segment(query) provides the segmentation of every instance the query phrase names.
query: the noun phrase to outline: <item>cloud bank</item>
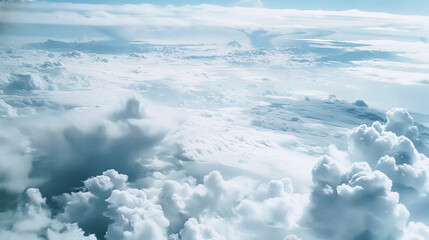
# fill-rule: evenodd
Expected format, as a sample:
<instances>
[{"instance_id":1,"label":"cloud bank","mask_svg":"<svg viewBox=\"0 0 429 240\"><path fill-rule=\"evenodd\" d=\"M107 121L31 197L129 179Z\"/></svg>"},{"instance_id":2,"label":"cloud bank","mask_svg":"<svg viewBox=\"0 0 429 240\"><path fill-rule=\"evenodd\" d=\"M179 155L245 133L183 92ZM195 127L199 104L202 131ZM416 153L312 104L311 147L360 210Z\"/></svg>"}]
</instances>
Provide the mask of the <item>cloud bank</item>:
<instances>
[{"instance_id":1,"label":"cloud bank","mask_svg":"<svg viewBox=\"0 0 429 240\"><path fill-rule=\"evenodd\" d=\"M116 6L66 3L0 4L1 24L4 37L0 42L0 154L0 239L146 239L193 240L216 239L282 239L286 240L363 239L384 240L427 239L429 231L428 205L429 125L425 103L427 99L427 43L424 38L428 31L427 17L348 11L335 12L263 9L259 1L241 1L232 7L206 5L190 6L120 5Z\"/></svg>"}]
</instances>

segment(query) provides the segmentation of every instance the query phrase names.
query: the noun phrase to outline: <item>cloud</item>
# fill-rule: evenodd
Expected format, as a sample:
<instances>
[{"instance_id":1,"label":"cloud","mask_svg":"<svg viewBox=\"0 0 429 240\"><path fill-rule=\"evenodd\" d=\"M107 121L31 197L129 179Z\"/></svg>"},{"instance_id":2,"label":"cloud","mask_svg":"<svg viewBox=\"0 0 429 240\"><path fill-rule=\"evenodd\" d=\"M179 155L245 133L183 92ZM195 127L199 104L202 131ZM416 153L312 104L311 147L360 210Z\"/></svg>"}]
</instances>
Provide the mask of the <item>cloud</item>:
<instances>
[{"instance_id":1,"label":"cloud","mask_svg":"<svg viewBox=\"0 0 429 240\"><path fill-rule=\"evenodd\" d=\"M290 179L284 179L280 180L272 180L267 183L261 184L257 187L255 192L244 199L238 204L235 210L237 216L240 233L244 239L260 239L264 237L268 237L272 239L279 239L284 237L289 233L293 232L298 226L298 220L301 218L303 209L307 201L307 196L294 193Z\"/></svg>"},{"instance_id":2,"label":"cloud","mask_svg":"<svg viewBox=\"0 0 429 240\"><path fill-rule=\"evenodd\" d=\"M46 181L39 187L44 191L50 194L58 194L74 187L86 178L111 168L126 173L133 179L145 172L139 161L140 157L160 141L161 141L165 134L163 130L157 131L149 130L150 126L145 124L144 120L130 121L127 120L118 122L107 122L94 126L94 128L87 130L83 130L76 126L65 127L60 134L54 133L49 137L52 139L44 139L36 143L38 151L44 152L44 156L34 164L33 171L35 177L43 177ZM47 168L51 170L47 172L40 170ZM50 140L55 138L57 142Z\"/></svg>"},{"instance_id":3,"label":"cloud","mask_svg":"<svg viewBox=\"0 0 429 240\"><path fill-rule=\"evenodd\" d=\"M32 154L34 149L32 149L30 140L17 129L13 128L3 129L0 130L0 173L1 177L0 182L0 189L5 190L11 193L18 193L23 191L31 183L29 175L32 168Z\"/></svg>"},{"instance_id":4,"label":"cloud","mask_svg":"<svg viewBox=\"0 0 429 240\"><path fill-rule=\"evenodd\" d=\"M1 0L0 2L7 2L22 3L29 2L33 2L33 0Z\"/></svg>"},{"instance_id":5,"label":"cloud","mask_svg":"<svg viewBox=\"0 0 429 240\"><path fill-rule=\"evenodd\" d=\"M2 224L0 228L0 234L4 240L8 240L41 239L41 236L46 236L45 239L50 240L68 239L85 240L96 240L95 235L90 235L86 236L82 230L75 224L64 223L52 218L52 214L46 204L46 199L42 197L38 189L30 188L25 191L24 200L20 202L16 210L8 210L10 211L0 213L0 220Z\"/></svg>"},{"instance_id":6,"label":"cloud","mask_svg":"<svg viewBox=\"0 0 429 240\"><path fill-rule=\"evenodd\" d=\"M347 147L346 143L347 129L363 123L371 124L374 120L384 121L384 114L376 109L361 107L346 101L337 99L336 95L331 95L327 93L315 91L302 91L294 93L290 98L286 97L276 96L278 94L268 92L266 95L266 100L269 104L256 106L250 110L249 115L252 119L252 123L256 126L265 128L271 130L281 131L287 134L293 134L298 138L300 142L315 146L322 148L327 146L333 144L340 148ZM323 154L323 150L319 149L319 154ZM331 116L335 116L334 120Z\"/></svg>"},{"instance_id":7,"label":"cloud","mask_svg":"<svg viewBox=\"0 0 429 240\"><path fill-rule=\"evenodd\" d=\"M112 118L117 121L121 120L123 121L129 119L143 119L146 115L140 99L136 98L131 98L129 99L128 99L125 105L125 108L120 110L113 115Z\"/></svg>"},{"instance_id":8,"label":"cloud","mask_svg":"<svg viewBox=\"0 0 429 240\"><path fill-rule=\"evenodd\" d=\"M257 184L250 182L248 178L236 178L224 180L221 174L215 171L205 176L202 184L194 186L187 183L181 184L171 181L166 182L158 196L158 200L164 211L165 215L170 221L169 232L194 239L207 239L209 235L216 239L230 238L241 239L259 239L263 237L278 238L284 238L288 232L293 232L297 226L297 221L301 216L306 200L304 195L294 193L290 179L274 180L267 183Z\"/></svg>"},{"instance_id":9,"label":"cloud","mask_svg":"<svg viewBox=\"0 0 429 240\"><path fill-rule=\"evenodd\" d=\"M17 115L17 114L16 110L4 101L5 100L0 99L0 116L16 117Z\"/></svg>"},{"instance_id":10,"label":"cloud","mask_svg":"<svg viewBox=\"0 0 429 240\"><path fill-rule=\"evenodd\" d=\"M0 183L0 188L10 192L19 192L28 187L39 187L42 193L49 197L67 192L72 188L80 185L81 181L112 168L125 173L134 179L142 175L145 171L140 162L145 154L150 155L150 150L164 138L168 127L160 125L167 122L153 119L144 114L140 99L132 98L117 110L86 111L88 118L78 124L71 124L80 114L68 116L71 121L67 123L58 122L58 117L51 118L45 122L36 122L30 127L21 128L25 133L13 128L5 129L0 132L0 141L4 142L0 147L3 156L0 161L5 176Z\"/></svg>"},{"instance_id":11,"label":"cloud","mask_svg":"<svg viewBox=\"0 0 429 240\"><path fill-rule=\"evenodd\" d=\"M393 181L394 189L400 191L403 187L407 188L411 188L417 191L425 190L425 186L428 180L425 164L428 160L426 156L418 152L414 145L413 141L417 141L418 134L418 130L414 123L413 119L405 109L394 108L386 113L387 123L374 122L372 126L362 125L350 131L348 141L349 149L348 153L349 157L352 161L366 161L370 166L383 172Z\"/></svg>"},{"instance_id":12,"label":"cloud","mask_svg":"<svg viewBox=\"0 0 429 240\"><path fill-rule=\"evenodd\" d=\"M22 237L28 239L42 232L51 239L84 238L129 239L260 239L266 237L273 239L306 239L316 236L321 239L376 239L425 238L427 218L418 214L427 206L427 173L423 163L427 162L427 158L416 150L412 141L405 136L386 130L388 126L395 126L389 116L386 123L375 122L372 126L362 125L350 131L348 154L344 155L350 162L351 166L344 166L327 157L318 162L311 172L313 187L310 193L295 193L291 178L264 180L244 176L238 177L236 172L230 172L227 176L216 170L202 177L189 175L181 163L161 164L159 160L144 160L140 157L165 138L165 131L153 131L157 125L152 122L157 120L140 97L127 98L122 106L111 111L101 110L92 117L88 115L88 122L71 128L68 123L59 127L61 135L48 135L42 138L34 138L33 134L38 132L37 127L25 137L14 134L17 142L22 141L35 148L27 153L26 163L28 167L18 179L27 179L18 187L12 185L7 191L19 192L31 184L28 179L38 176L30 173L37 170L41 161L58 158L63 165L51 166L44 173L53 183L32 184L39 186L52 201L51 210L37 189L27 190L28 200L19 201L19 206L37 206L37 215L24 217L36 221L41 225L29 226L26 221L13 215L22 210L10 210L2 216L10 218L7 229L3 229L4 235L14 239ZM125 151L137 152L136 158L121 153L121 166L114 165L115 158L102 154L115 149L120 139L131 134L130 130L142 138L154 136L154 144L147 148L142 145L133 145ZM36 163L33 159L35 151L58 149L61 155L46 154ZM398 132L411 127L407 114L401 114L399 127L393 129ZM81 172L87 166L86 172L80 173L72 168L73 176L64 174L77 163ZM69 148L80 157L63 150ZM101 125L106 129L95 135ZM96 121L100 116L104 116L102 121ZM133 141L126 140L127 146ZM157 166L161 168L145 170ZM122 150L124 145L118 144ZM49 142L49 148L44 147Z\"/></svg>"},{"instance_id":13,"label":"cloud","mask_svg":"<svg viewBox=\"0 0 429 240\"><path fill-rule=\"evenodd\" d=\"M127 184L128 176L121 174L114 170L107 170L101 175L90 178L84 181L84 189L87 191L82 191L69 193L65 193L59 196L54 197L54 201L61 206L62 210L57 216L57 218L65 222L77 222L81 228L87 232L95 233L100 238L104 236L107 230L108 224L110 223L109 219L104 214L108 206L107 198L110 197L114 190L125 190L128 188Z\"/></svg>"},{"instance_id":14,"label":"cloud","mask_svg":"<svg viewBox=\"0 0 429 240\"><path fill-rule=\"evenodd\" d=\"M51 74L51 75L56 76L60 75L66 68L64 64L60 61L47 60L38 67L40 72Z\"/></svg>"},{"instance_id":15,"label":"cloud","mask_svg":"<svg viewBox=\"0 0 429 240\"><path fill-rule=\"evenodd\" d=\"M61 62L46 61L38 66L28 71L18 72L13 72L9 74L7 83L2 87L3 91L8 95L14 95L19 94L23 95L39 90L39 91L48 90L50 91L58 89L65 89L70 88L70 85L75 84L73 81L69 82L64 81L64 77L63 73L65 68Z\"/></svg>"},{"instance_id":16,"label":"cloud","mask_svg":"<svg viewBox=\"0 0 429 240\"><path fill-rule=\"evenodd\" d=\"M300 215L305 197L294 193L289 179L271 181L257 186L249 183L249 179L239 178L224 180L220 172L213 172L205 176L203 184L181 183L173 180L162 182L161 186L144 189L133 188L126 175L120 174L114 170L107 170L101 175L85 180L81 191L63 194L53 198L61 211L54 217L64 223L75 223L88 233L95 233L100 239L103 235L106 239L138 239L143 236L148 239L165 239L176 236L182 239L227 239L234 236L238 239L258 239L264 235L279 238L283 238L289 230L297 227L296 222ZM257 188L256 192L252 192L253 187ZM221 222L214 221L221 218ZM235 233L229 232L234 229Z\"/></svg>"},{"instance_id":17,"label":"cloud","mask_svg":"<svg viewBox=\"0 0 429 240\"><path fill-rule=\"evenodd\" d=\"M391 179L395 186L395 190L401 192L409 190L419 192L427 190L425 188L428 182L427 169L407 164L401 164L396 161L394 157L385 156L380 158L374 168L384 173Z\"/></svg>"},{"instance_id":18,"label":"cloud","mask_svg":"<svg viewBox=\"0 0 429 240\"><path fill-rule=\"evenodd\" d=\"M249 186L240 179L225 181L220 173L215 171L204 177L204 183L194 186L189 185L188 183L181 184L175 181L166 181L161 190L158 197L159 204L161 205L165 213L165 215L170 221L169 231L172 233L178 233L183 228L184 224L190 217L199 218L207 211L212 214L216 214L220 216L231 216L232 212L232 206L238 203L250 189Z\"/></svg>"},{"instance_id":19,"label":"cloud","mask_svg":"<svg viewBox=\"0 0 429 240\"><path fill-rule=\"evenodd\" d=\"M392 182L392 190L399 193L401 203L407 207L411 214L410 219L414 221L421 221L426 224L429 224L429 219L420 212L427 207L429 179L427 164L429 159L415 148L414 143L420 141L417 127L414 124L413 119L405 109L394 108L386 113L387 123L383 124L379 122L375 122L370 126L362 125L350 131L348 142L349 147L348 152L348 158L354 162L366 162L375 170L383 172Z\"/></svg>"},{"instance_id":20,"label":"cloud","mask_svg":"<svg viewBox=\"0 0 429 240\"><path fill-rule=\"evenodd\" d=\"M302 240L299 238L295 235L290 235L286 236L283 240Z\"/></svg>"},{"instance_id":21,"label":"cloud","mask_svg":"<svg viewBox=\"0 0 429 240\"><path fill-rule=\"evenodd\" d=\"M399 203L399 195L391 190L392 182L386 175L378 171L372 171L367 163L354 163L349 169L342 171L337 164L328 158L324 158L314 167L313 172L314 189L311 194L308 211L303 221L318 236L324 239L394 239L401 235L403 229L406 225L409 213L405 206Z\"/></svg>"},{"instance_id":22,"label":"cloud","mask_svg":"<svg viewBox=\"0 0 429 240\"><path fill-rule=\"evenodd\" d=\"M46 83L41 79L34 75L30 73L13 73L10 75L9 84L3 89L7 92L11 92L28 91L41 89L46 87Z\"/></svg>"},{"instance_id":23,"label":"cloud","mask_svg":"<svg viewBox=\"0 0 429 240\"><path fill-rule=\"evenodd\" d=\"M65 222L76 222L87 232L96 233L98 238L113 239L167 239L167 229L169 222L165 216L161 206L155 203L153 199L148 199L147 195L144 189L138 189L129 187L128 176L121 174L114 170L107 170L101 175L90 178L84 181L84 186L81 191L64 194L55 198L54 199L62 210L55 218Z\"/></svg>"},{"instance_id":24,"label":"cloud","mask_svg":"<svg viewBox=\"0 0 429 240\"><path fill-rule=\"evenodd\" d=\"M1 235L11 239L81 239L228 239L247 240L270 239L427 239L428 177L424 141L427 136L425 115L410 115L405 109L395 108L384 114L369 106L387 106L406 99L406 90L393 85L367 85L365 80L351 78L338 68L344 65L353 66L372 58L403 60L416 50L370 42L377 26L390 26L398 31L375 36L414 42L415 34L427 32L427 17L410 17L354 11L333 12L263 9L260 1L240 1L239 5L256 6L260 8L224 7L209 5L189 6L119 5L115 6L65 3L39 3L0 10L2 24L28 43L21 49L0 48L0 57L7 72L0 74L0 124L8 127L0 130L0 203ZM397 66L406 72L426 68L415 64ZM335 159L324 159L311 170L315 160L329 151ZM129 95L131 91L145 98L136 97L126 98L119 107L117 99ZM372 93L374 86L389 86L387 91ZM74 42L83 32L89 37L84 41ZM394 100L379 100L379 94L386 94Z\"/></svg>"},{"instance_id":25,"label":"cloud","mask_svg":"<svg viewBox=\"0 0 429 240\"><path fill-rule=\"evenodd\" d=\"M401 239L402 240L421 240L428 239L429 237L429 227L421 223L417 222L410 222L405 230L405 233Z\"/></svg>"},{"instance_id":26,"label":"cloud","mask_svg":"<svg viewBox=\"0 0 429 240\"><path fill-rule=\"evenodd\" d=\"M238 182L232 181L226 182L219 173L214 172L206 176L204 184L192 187L186 184L182 185L174 181L164 182L160 189L139 189L131 187L127 176L119 173L114 170L107 170L101 175L87 179L81 191L64 194L54 198L61 210L56 219L69 223L77 222L79 226L87 232L96 233L99 238L104 237L108 239L139 239L143 237L147 239L166 239L169 234L179 234L182 238L193 239L200 236L223 238L213 229L197 223L195 218L202 218L209 209L210 215L215 212L221 216L228 216L232 213L233 201L240 195L232 194L239 191Z\"/></svg>"},{"instance_id":27,"label":"cloud","mask_svg":"<svg viewBox=\"0 0 429 240\"><path fill-rule=\"evenodd\" d=\"M263 2L260 0L242 0L238 1L235 5L245 7L253 7L262 8L263 6Z\"/></svg>"},{"instance_id":28,"label":"cloud","mask_svg":"<svg viewBox=\"0 0 429 240\"><path fill-rule=\"evenodd\" d=\"M148 201L144 191L136 189L129 189L125 190L114 190L111 195L105 202L109 202L108 211L104 214L114 221L108 228L105 237L108 240L113 240L118 239L122 240L140 239L144 238L149 240L166 239L167 234L166 229L169 225L169 221L164 216L161 206Z\"/></svg>"},{"instance_id":29,"label":"cloud","mask_svg":"<svg viewBox=\"0 0 429 240\"><path fill-rule=\"evenodd\" d=\"M350 159L356 161L360 161L364 160L372 166L376 164L379 158L388 155L394 157L399 163L413 164L424 157L420 154L419 154L411 140L404 136L397 136L394 132L384 131L384 126L379 122L374 122L372 126L362 125L352 130L351 131L348 138L348 143Z\"/></svg>"},{"instance_id":30,"label":"cloud","mask_svg":"<svg viewBox=\"0 0 429 240\"><path fill-rule=\"evenodd\" d=\"M64 57L71 57L80 58L82 55L83 54L79 51L73 50L71 51L62 53L61 56ZM51 45L49 44L57 43L51 40L48 40L46 43L46 45Z\"/></svg>"},{"instance_id":31,"label":"cloud","mask_svg":"<svg viewBox=\"0 0 429 240\"><path fill-rule=\"evenodd\" d=\"M180 238L183 240L225 240L225 238L219 234L212 228L208 226L198 223L197 219L193 218L190 218L185 222L184 227L180 232Z\"/></svg>"},{"instance_id":32,"label":"cloud","mask_svg":"<svg viewBox=\"0 0 429 240\"><path fill-rule=\"evenodd\" d=\"M290 182L286 181L286 192L284 182L271 180L268 185L264 185L262 189L266 191L265 196L261 196L263 199L243 199L237 207L236 211L244 223L243 226L247 222L256 225L255 223L259 222L262 224L267 224L287 229L292 228L294 223L292 219L294 216L294 209L299 211L299 202L288 194L292 194L290 187Z\"/></svg>"},{"instance_id":33,"label":"cloud","mask_svg":"<svg viewBox=\"0 0 429 240\"><path fill-rule=\"evenodd\" d=\"M408 111L402 108L394 108L389 111L386 114L387 121L385 129L386 131L390 131L394 133L399 136L402 135L408 137L409 139L413 139L417 138L419 134L416 126L414 126L414 120L412 116L408 113Z\"/></svg>"}]
</instances>

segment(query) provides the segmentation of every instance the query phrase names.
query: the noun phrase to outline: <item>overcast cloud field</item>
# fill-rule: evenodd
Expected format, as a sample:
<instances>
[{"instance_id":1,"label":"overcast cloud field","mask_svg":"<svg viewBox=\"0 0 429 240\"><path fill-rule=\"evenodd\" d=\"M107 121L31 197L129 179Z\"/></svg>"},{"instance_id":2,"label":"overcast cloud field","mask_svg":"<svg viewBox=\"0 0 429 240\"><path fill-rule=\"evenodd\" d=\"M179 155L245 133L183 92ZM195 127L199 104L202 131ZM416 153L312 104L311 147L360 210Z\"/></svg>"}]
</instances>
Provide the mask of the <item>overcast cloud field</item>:
<instances>
[{"instance_id":1,"label":"overcast cloud field","mask_svg":"<svg viewBox=\"0 0 429 240\"><path fill-rule=\"evenodd\" d=\"M5 240L133 240L429 240L429 4L413 0L397 6L387 1L379 5L364 0L358 5L338 5L338 0L310 1L305 6L296 1L277 6L273 0L209 1L104 1L86 1L68 2L59 1L0 1L0 239Z\"/></svg>"}]
</instances>

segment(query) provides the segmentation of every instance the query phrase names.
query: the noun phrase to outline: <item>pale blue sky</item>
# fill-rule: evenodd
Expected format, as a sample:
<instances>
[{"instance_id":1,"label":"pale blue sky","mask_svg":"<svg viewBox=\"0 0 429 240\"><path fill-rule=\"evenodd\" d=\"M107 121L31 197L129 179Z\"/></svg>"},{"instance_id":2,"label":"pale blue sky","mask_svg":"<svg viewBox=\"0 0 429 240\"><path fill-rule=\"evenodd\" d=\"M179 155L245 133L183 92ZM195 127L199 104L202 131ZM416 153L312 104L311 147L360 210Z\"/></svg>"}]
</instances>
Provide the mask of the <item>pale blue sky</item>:
<instances>
[{"instance_id":1,"label":"pale blue sky","mask_svg":"<svg viewBox=\"0 0 429 240\"><path fill-rule=\"evenodd\" d=\"M318 9L325 10L339 10L358 9L364 11L372 11L402 14L429 15L429 1L425 0L262 0L264 7L271 8L287 8L309 10L314 10ZM68 0L51 0L49 1L70 2L93 3L99 4L100 3L113 4L136 3L148 3L160 5L164 5L168 4L175 5L182 5L189 4L191 5L204 3L207 4L212 4L228 6L234 5L239 0L216 0L218 1L210 0L107 0L103 1L97 0L76 0L72 1Z\"/></svg>"}]
</instances>

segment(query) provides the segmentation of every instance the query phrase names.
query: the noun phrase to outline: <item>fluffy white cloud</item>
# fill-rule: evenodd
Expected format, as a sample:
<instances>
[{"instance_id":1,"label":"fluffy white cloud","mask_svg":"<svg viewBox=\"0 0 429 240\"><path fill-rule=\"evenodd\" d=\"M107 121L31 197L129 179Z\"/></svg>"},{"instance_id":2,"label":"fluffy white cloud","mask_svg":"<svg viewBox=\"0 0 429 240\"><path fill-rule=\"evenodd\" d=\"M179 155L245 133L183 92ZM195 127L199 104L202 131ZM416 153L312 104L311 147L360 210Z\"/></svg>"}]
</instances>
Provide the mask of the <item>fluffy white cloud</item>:
<instances>
[{"instance_id":1,"label":"fluffy white cloud","mask_svg":"<svg viewBox=\"0 0 429 240\"><path fill-rule=\"evenodd\" d=\"M235 178L228 180L224 180L221 174L215 171L204 177L204 183L193 186L187 183L182 184L171 181L165 183L158 197L159 204L163 207L165 215L170 221L170 233L179 233L179 236L185 236L191 239L207 239L211 236L217 239L229 238L242 239L257 239L268 237L275 239L284 237L295 230L298 226L297 222L301 216L307 197L303 195L294 193L290 179L274 180L264 183L251 183L248 178Z\"/></svg>"},{"instance_id":2,"label":"fluffy white cloud","mask_svg":"<svg viewBox=\"0 0 429 240\"><path fill-rule=\"evenodd\" d=\"M425 157L417 151L412 141L404 136L398 136L392 132L384 130L384 126L379 122L374 122L372 126L362 125L353 129L350 133L348 138L349 156L353 161L367 161L372 167L376 164L379 158L386 155L394 157L397 162L403 164L413 164Z\"/></svg>"},{"instance_id":3,"label":"fluffy white cloud","mask_svg":"<svg viewBox=\"0 0 429 240\"><path fill-rule=\"evenodd\" d=\"M409 114L407 110L402 108L394 108L392 109L386 113L387 122L385 128L386 131L390 131L394 133L399 136L402 135L407 137L411 139L415 139L419 135L418 130L416 126L414 126L414 121L413 117Z\"/></svg>"},{"instance_id":4,"label":"fluffy white cloud","mask_svg":"<svg viewBox=\"0 0 429 240\"><path fill-rule=\"evenodd\" d=\"M409 213L405 206L399 203L399 195L395 192L391 191L392 182L387 176L379 171L372 171L368 164L364 163L355 163L348 169L342 172L337 164L325 156L313 169L314 188L310 198L310 203L307 214L303 221L307 227L311 228L317 235L324 239L395 239L402 234L402 230L405 228Z\"/></svg>"},{"instance_id":5,"label":"fluffy white cloud","mask_svg":"<svg viewBox=\"0 0 429 240\"><path fill-rule=\"evenodd\" d=\"M219 234L212 228L210 226L202 225L204 224L199 224L197 220L194 218L190 218L185 222L184 227L180 232L180 236L181 240L225 240L225 238Z\"/></svg>"},{"instance_id":6,"label":"fluffy white cloud","mask_svg":"<svg viewBox=\"0 0 429 240\"><path fill-rule=\"evenodd\" d=\"M427 169L422 167L416 167L412 165L406 164L398 164L394 157L385 156L380 158L374 168L375 169L381 171L387 175L391 179L395 186L395 190L401 193L408 190L418 192L426 191L426 186L428 183Z\"/></svg>"},{"instance_id":7,"label":"fluffy white cloud","mask_svg":"<svg viewBox=\"0 0 429 240\"><path fill-rule=\"evenodd\" d=\"M240 201L251 189L249 183L245 183L244 179L224 180L222 176L219 172L215 171L204 177L204 183L192 186L187 183L181 184L175 181L166 181L158 197L158 203L162 206L166 216L170 221L170 232L177 233L188 219L192 217L199 218L206 212L217 215L227 217L232 215L232 207Z\"/></svg>"},{"instance_id":8,"label":"fluffy white cloud","mask_svg":"<svg viewBox=\"0 0 429 240\"><path fill-rule=\"evenodd\" d=\"M283 237L298 227L298 221L301 217L303 209L307 202L307 196L293 193L293 188L290 179L285 179L281 180L272 180L265 184L262 184L257 187L257 190L240 202L235 209L238 224L240 231L238 235L241 235L243 239L260 239L264 237L268 237L272 239L278 239Z\"/></svg>"},{"instance_id":9,"label":"fluffy white cloud","mask_svg":"<svg viewBox=\"0 0 429 240\"><path fill-rule=\"evenodd\" d=\"M120 174L114 170L107 170L101 175L94 177L92 177L84 181L84 187L85 191L73 192L69 194L65 193L53 199L64 209L57 216L57 218L65 222L78 222L82 229L88 232L94 233L99 237L103 237L107 229L107 227L110 221L104 214L108 205L106 199L111 196L113 190L124 190L128 188L127 185L128 176Z\"/></svg>"},{"instance_id":10,"label":"fluffy white cloud","mask_svg":"<svg viewBox=\"0 0 429 240\"><path fill-rule=\"evenodd\" d=\"M58 240L62 239L91 240L96 240L94 235L85 236L83 231L76 224L68 223L64 223L55 219L51 218L52 214L46 204L46 199L42 197L38 189L32 188L26 190L24 200L20 203L15 211L10 210L10 211L0 213L0 220L2 224L0 228L0 235L4 240L37 239Z\"/></svg>"},{"instance_id":11,"label":"fluffy white cloud","mask_svg":"<svg viewBox=\"0 0 429 240\"><path fill-rule=\"evenodd\" d=\"M169 224L168 219L164 217L163 211L160 205L155 204L147 200L146 192L136 189L129 189L125 190L114 190L109 198L105 200L109 203L108 207L108 211L104 214L114 221L108 228L105 237L108 240L118 239L123 240L142 239L142 238L150 240L167 239L167 228Z\"/></svg>"},{"instance_id":12,"label":"fluffy white cloud","mask_svg":"<svg viewBox=\"0 0 429 240\"><path fill-rule=\"evenodd\" d=\"M107 170L101 175L87 179L84 183L84 187L81 191L63 195L55 198L56 201L63 210L55 217L64 222L76 222L87 232L96 233L98 238L113 239L167 239L167 228L170 222L164 216L162 208L152 200L148 199L144 190L132 188L128 184L128 176L119 173L114 170Z\"/></svg>"},{"instance_id":13,"label":"fluffy white cloud","mask_svg":"<svg viewBox=\"0 0 429 240\"><path fill-rule=\"evenodd\" d=\"M353 161L365 161L375 170L381 171L391 179L393 185L392 190L400 194L400 202L407 207L411 214L410 219L429 223L429 219L421 213L423 209L427 207L428 191L429 182L428 167L429 159L424 155L417 151L412 140L417 141L418 134L418 130L414 123L413 119L405 109L394 108L386 113L387 121L385 125L375 121L372 126L361 125L350 132L349 139L349 158Z\"/></svg>"},{"instance_id":14,"label":"fluffy white cloud","mask_svg":"<svg viewBox=\"0 0 429 240\"><path fill-rule=\"evenodd\" d=\"M405 233L401 239L402 240L424 240L429 238L429 227L419 222L410 222L405 230Z\"/></svg>"}]
</instances>

